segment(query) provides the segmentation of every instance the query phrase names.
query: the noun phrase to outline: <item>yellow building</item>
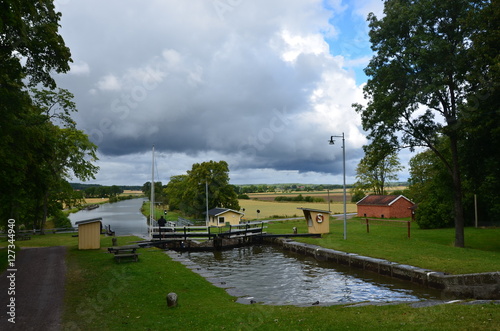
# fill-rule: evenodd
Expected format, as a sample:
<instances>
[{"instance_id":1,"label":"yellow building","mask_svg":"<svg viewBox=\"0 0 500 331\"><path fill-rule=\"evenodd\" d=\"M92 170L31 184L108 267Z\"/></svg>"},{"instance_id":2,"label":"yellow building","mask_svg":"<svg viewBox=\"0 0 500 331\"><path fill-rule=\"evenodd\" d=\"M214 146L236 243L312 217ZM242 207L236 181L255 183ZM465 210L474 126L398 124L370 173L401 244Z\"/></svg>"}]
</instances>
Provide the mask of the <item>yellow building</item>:
<instances>
[{"instance_id":1,"label":"yellow building","mask_svg":"<svg viewBox=\"0 0 500 331\"><path fill-rule=\"evenodd\" d=\"M209 218L209 222L208 226L216 226L220 227L228 224L232 225L236 225L240 224L241 218L244 214L244 213L230 209L226 208L214 208L208 211Z\"/></svg>"},{"instance_id":2,"label":"yellow building","mask_svg":"<svg viewBox=\"0 0 500 331\"><path fill-rule=\"evenodd\" d=\"M75 223L78 227L78 241L80 250L91 249L100 249L100 238L102 227L102 218L95 218L97 219L92 219L80 221Z\"/></svg>"},{"instance_id":3,"label":"yellow building","mask_svg":"<svg viewBox=\"0 0 500 331\"><path fill-rule=\"evenodd\" d=\"M303 211L304 215L307 222L308 228L308 233L322 234L330 232L329 228L329 224L330 213L329 211L319 210L307 208L297 208Z\"/></svg>"}]
</instances>

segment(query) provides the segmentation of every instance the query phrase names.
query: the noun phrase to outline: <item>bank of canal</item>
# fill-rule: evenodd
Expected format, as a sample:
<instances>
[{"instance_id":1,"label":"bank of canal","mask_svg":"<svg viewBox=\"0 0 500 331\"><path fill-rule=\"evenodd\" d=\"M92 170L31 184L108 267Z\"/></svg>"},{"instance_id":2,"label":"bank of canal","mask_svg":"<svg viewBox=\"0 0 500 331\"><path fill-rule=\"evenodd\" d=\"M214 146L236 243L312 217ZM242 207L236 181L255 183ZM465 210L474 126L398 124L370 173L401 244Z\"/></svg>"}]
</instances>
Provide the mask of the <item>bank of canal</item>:
<instances>
[{"instance_id":1,"label":"bank of canal","mask_svg":"<svg viewBox=\"0 0 500 331\"><path fill-rule=\"evenodd\" d=\"M407 282L392 279L364 271L330 263L325 261L319 261L310 256L286 251L275 245L254 245L225 251L207 252L188 252L180 253L169 251L168 254L174 259L183 263L194 271L199 273L217 286L227 288L229 293L239 298L241 302L257 302L265 304L279 305L345 304L365 301L376 302L412 302L439 298L441 292L423 288Z\"/></svg>"}]
</instances>

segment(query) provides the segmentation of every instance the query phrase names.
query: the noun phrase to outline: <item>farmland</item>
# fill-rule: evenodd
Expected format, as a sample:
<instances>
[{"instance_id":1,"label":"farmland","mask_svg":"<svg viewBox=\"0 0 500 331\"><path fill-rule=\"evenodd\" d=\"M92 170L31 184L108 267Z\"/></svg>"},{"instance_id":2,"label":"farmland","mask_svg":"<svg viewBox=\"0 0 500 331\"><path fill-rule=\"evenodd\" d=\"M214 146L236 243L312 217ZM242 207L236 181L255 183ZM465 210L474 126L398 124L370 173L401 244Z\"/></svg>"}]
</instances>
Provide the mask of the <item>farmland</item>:
<instances>
[{"instance_id":1,"label":"farmland","mask_svg":"<svg viewBox=\"0 0 500 331\"><path fill-rule=\"evenodd\" d=\"M328 192L324 191L316 192L303 192L283 193L279 192L275 193L256 193L248 194L251 199L239 199L240 208L245 209L245 219L249 220L253 219L257 219L283 217L303 217L302 211L296 208L309 208L323 210L329 210L328 197L330 200L330 210L335 214L343 213L343 189L339 189ZM307 202L303 201L283 202L275 202L274 199L279 196L296 197L300 194L304 197L309 196L317 198L323 198L325 202ZM347 213L356 212L356 205L350 202L350 195L347 191ZM256 213L258 209L261 213Z\"/></svg>"}]
</instances>

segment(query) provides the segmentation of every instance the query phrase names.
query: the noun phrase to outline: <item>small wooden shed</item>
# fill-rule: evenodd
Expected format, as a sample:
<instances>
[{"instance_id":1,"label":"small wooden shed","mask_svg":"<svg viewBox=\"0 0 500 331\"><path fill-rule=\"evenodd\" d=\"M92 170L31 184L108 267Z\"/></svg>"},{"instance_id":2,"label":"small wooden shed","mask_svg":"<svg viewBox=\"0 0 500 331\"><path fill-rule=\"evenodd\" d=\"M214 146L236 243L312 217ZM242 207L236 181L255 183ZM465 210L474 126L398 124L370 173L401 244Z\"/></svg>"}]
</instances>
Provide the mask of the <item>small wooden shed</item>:
<instances>
[{"instance_id":1,"label":"small wooden shed","mask_svg":"<svg viewBox=\"0 0 500 331\"><path fill-rule=\"evenodd\" d=\"M80 250L93 249L100 249L100 238L102 227L102 218L91 219L87 220L79 221L74 224L78 226L78 240L79 246L78 244Z\"/></svg>"},{"instance_id":2,"label":"small wooden shed","mask_svg":"<svg viewBox=\"0 0 500 331\"><path fill-rule=\"evenodd\" d=\"M308 233L313 233L318 234L329 233L330 231L329 227L330 221L329 223L330 212L328 211L314 209L306 208L297 208L303 211L304 215L307 222L308 228Z\"/></svg>"}]
</instances>

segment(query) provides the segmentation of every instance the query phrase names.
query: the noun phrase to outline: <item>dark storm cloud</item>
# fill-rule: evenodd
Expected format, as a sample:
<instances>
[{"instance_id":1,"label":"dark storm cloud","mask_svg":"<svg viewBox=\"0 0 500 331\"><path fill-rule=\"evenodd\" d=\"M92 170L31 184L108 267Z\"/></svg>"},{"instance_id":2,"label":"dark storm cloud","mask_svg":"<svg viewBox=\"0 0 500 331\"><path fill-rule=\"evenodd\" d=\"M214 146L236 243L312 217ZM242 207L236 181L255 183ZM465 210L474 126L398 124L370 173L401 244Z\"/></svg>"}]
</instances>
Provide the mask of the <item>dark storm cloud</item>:
<instances>
[{"instance_id":1,"label":"dark storm cloud","mask_svg":"<svg viewBox=\"0 0 500 331\"><path fill-rule=\"evenodd\" d=\"M354 73L346 69L343 56L332 56L325 38L335 40L340 30L329 23L330 18L343 12L348 7L331 0L327 9L323 2L294 0L222 2L230 5L222 8L215 6L213 1L191 1L188 6L178 1L151 1L143 2L111 0L106 2L90 1L68 1L58 6L63 15L62 33L73 54L74 63L72 73L59 77L60 85L74 92L79 111L75 117L79 128L84 130L98 146L103 159L111 164L115 160L134 162L138 155L149 153L153 144L158 152L177 159L177 165L195 161L202 162L209 158L226 159L233 169L267 169L325 173L340 172L338 165L342 152L340 148L332 149L326 142L330 135L345 132L348 141L349 159L361 158L361 147L365 142L358 115L351 108L352 102L362 102L361 87L356 84Z\"/></svg>"}]
</instances>

